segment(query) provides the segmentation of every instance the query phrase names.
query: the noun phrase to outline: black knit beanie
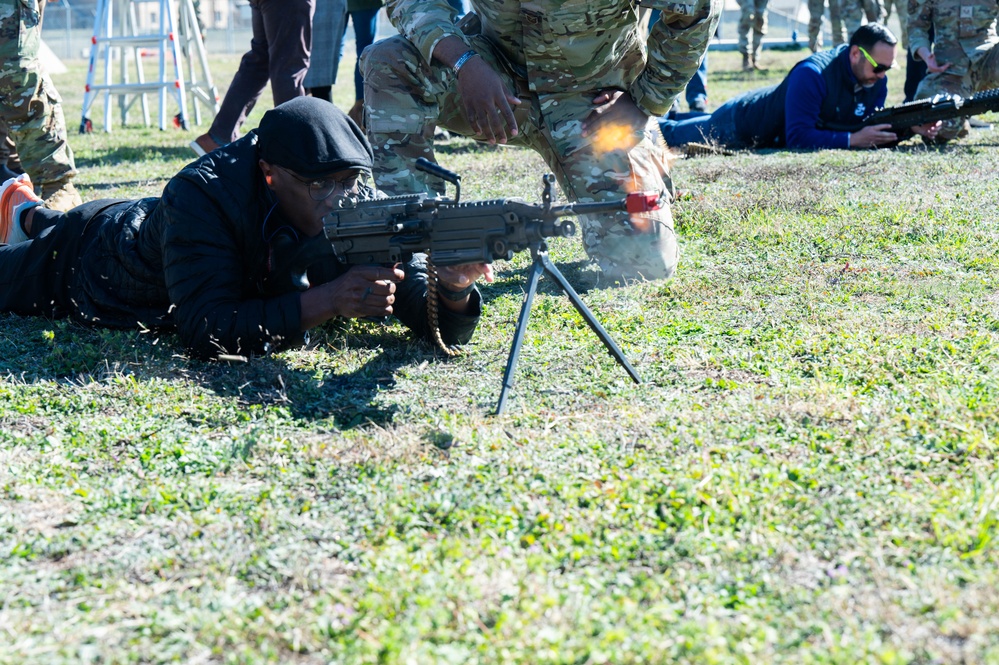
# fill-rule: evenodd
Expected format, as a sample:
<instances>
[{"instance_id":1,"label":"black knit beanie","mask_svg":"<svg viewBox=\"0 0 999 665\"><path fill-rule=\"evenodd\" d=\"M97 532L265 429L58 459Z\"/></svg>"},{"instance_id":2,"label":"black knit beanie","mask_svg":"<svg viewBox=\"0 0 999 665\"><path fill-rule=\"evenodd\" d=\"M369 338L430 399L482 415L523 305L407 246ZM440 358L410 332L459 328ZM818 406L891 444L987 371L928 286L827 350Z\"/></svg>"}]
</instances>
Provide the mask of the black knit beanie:
<instances>
[{"instance_id":1,"label":"black knit beanie","mask_svg":"<svg viewBox=\"0 0 999 665\"><path fill-rule=\"evenodd\" d=\"M267 111L256 130L261 158L270 163L286 168L306 178L320 177L339 171L352 168L371 170L373 158L371 146L357 125L344 113L331 103L315 97L298 97Z\"/></svg>"}]
</instances>

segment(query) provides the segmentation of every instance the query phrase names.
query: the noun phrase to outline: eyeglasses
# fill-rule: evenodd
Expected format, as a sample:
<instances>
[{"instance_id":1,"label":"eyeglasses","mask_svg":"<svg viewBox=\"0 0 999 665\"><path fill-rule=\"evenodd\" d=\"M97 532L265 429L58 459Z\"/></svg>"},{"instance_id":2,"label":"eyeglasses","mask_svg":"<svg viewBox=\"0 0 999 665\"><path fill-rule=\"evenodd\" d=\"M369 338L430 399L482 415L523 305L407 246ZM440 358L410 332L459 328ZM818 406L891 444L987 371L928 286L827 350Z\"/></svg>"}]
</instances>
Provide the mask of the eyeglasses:
<instances>
[{"instance_id":1,"label":"eyeglasses","mask_svg":"<svg viewBox=\"0 0 999 665\"><path fill-rule=\"evenodd\" d=\"M330 178L318 179L305 179L286 168L275 164L274 166L280 169L299 182L307 186L311 198L318 203L337 193L343 193L355 188L364 171L355 171L345 178L338 180Z\"/></svg>"},{"instance_id":2,"label":"eyeglasses","mask_svg":"<svg viewBox=\"0 0 999 665\"><path fill-rule=\"evenodd\" d=\"M878 63L863 47L857 46L860 51L871 65L875 74L883 73L892 69L895 63L885 65Z\"/></svg>"}]
</instances>

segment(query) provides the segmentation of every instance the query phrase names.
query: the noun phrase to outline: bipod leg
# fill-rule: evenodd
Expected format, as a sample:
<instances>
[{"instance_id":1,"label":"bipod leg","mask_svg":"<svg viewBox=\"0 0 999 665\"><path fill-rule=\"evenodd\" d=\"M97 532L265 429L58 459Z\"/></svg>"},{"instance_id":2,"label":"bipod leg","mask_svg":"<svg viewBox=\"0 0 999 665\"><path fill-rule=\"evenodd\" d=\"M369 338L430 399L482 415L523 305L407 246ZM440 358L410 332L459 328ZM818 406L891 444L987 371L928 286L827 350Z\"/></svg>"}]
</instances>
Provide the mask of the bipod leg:
<instances>
[{"instance_id":1,"label":"bipod leg","mask_svg":"<svg viewBox=\"0 0 999 665\"><path fill-rule=\"evenodd\" d=\"M531 266L529 275L527 288L518 321L512 345L503 379L503 383L496 409L495 416L503 413L508 392L513 383L513 377L519 357L531 310L541 274L545 271L545 267L536 251L532 249L534 256L534 261Z\"/></svg>"},{"instance_id":2,"label":"bipod leg","mask_svg":"<svg viewBox=\"0 0 999 665\"><path fill-rule=\"evenodd\" d=\"M589 326L600 339L609 352L628 373L636 384L640 384L642 379L626 358L621 350L584 302L549 258L547 252L542 251L538 253L536 260L542 263L545 271L556 281Z\"/></svg>"}]
</instances>

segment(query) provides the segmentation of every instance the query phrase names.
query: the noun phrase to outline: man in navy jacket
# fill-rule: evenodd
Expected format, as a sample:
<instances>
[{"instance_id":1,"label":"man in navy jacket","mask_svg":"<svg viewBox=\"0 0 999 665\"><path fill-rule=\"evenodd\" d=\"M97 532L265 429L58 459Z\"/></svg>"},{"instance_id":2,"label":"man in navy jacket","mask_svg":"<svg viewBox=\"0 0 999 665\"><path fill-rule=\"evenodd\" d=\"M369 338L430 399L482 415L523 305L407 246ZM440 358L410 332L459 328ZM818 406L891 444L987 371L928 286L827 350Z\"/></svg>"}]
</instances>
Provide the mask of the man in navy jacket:
<instances>
[{"instance_id":1,"label":"man in navy jacket","mask_svg":"<svg viewBox=\"0 0 999 665\"><path fill-rule=\"evenodd\" d=\"M730 100L711 114L699 115L679 120L661 120L660 125L667 145L680 146L694 142L713 142L732 149L761 148L869 148L893 144L909 135L899 136L886 125L867 126L855 132L831 130L828 125L854 125L877 108L883 107L887 96L887 71L894 67L897 41L893 34L881 24L869 23L858 29L847 44L814 55L796 64L780 84L747 92ZM933 139L940 123L910 128L912 132Z\"/></svg>"}]
</instances>

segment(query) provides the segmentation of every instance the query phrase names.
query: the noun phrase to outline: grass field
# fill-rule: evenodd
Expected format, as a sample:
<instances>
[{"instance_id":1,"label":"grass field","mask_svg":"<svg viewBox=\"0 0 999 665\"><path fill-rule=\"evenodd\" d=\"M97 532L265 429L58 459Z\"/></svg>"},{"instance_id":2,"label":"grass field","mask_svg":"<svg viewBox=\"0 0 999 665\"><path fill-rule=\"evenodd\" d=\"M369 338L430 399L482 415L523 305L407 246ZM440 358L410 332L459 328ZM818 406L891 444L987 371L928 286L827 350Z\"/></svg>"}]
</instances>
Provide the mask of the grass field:
<instances>
[{"instance_id":1,"label":"grass field","mask_svg":"<svg viewBox=\"0 0 999 665\"><path fill-rule=\"evenodd\" d=\"M485 313L474 343L456 360L444 360L394 326L339 322L315 331L310 347L233 366L191 360L173 335L88 329L69 322L0 316L0 662L567 663L999 663L999 443L999 193L997 131L976 131L970 140L935 150L914 142L892 151L737 154L676 161L673 176L685 193L674 209L684 257L674 280L595 289L577 239L555 242L553 255L645 379L633 386L564 298L542 280L507 416L491 416L522 296L526 256L500 266L497 283L484 287ZM71 135L85 198L153 196L191 157L185 144L196 134L116 125L112 134ZM533 154L455 139L440 149L441 163L462 173L466 198L518 195L537 202L545 166ZM711 53L711 105L740 91L778 80L803 53L767 52L768 73L742 74L736 53ZM84 62L58 78L71 129L79 119ZM237 58L214 58L215 78L228 82ZM352 100L345 68L337 98L344 109ZM894 75L891 101L901 100L901 75Z\"/></svg>"}]
</instances>

